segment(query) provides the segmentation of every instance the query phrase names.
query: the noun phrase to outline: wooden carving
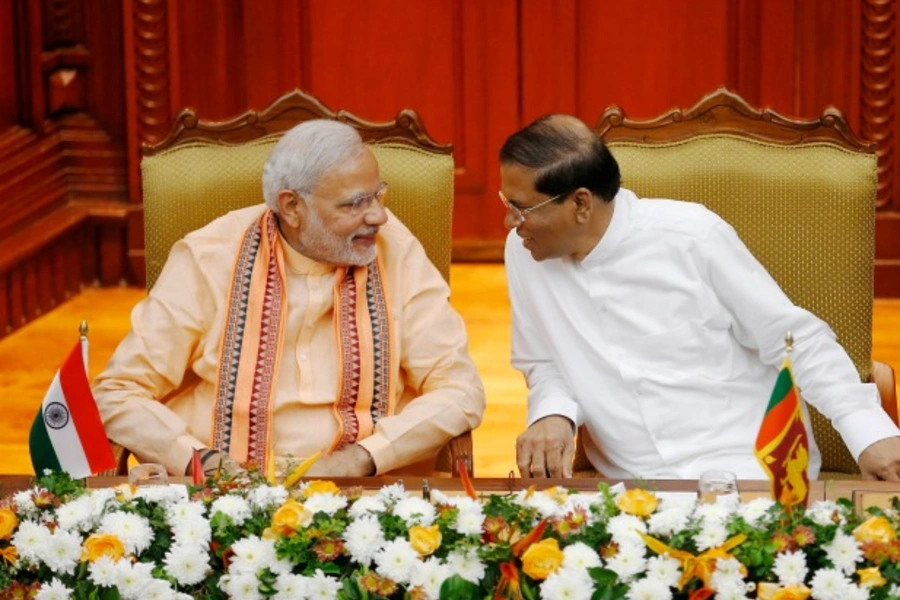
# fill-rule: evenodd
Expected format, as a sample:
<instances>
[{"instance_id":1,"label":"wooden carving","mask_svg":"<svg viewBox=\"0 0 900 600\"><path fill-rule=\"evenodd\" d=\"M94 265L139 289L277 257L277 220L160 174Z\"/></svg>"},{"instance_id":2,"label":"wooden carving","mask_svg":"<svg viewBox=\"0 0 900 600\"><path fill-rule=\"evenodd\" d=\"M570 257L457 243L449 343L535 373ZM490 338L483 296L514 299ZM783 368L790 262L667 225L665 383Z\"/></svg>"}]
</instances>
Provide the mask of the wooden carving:
<instances>
[{"instance_id":1,"label":"wooden carving","mask_svg":"<svg viewBox=\"0 0 900 600\"><path fill-rule=\"evenodd\" d=\"M154 143L167 135L171 111L169 99L170 81L168 45L167 0L138 0L133 3L134 37L134 53L137 100L138 137L142 143Z\"/></svg>"},{"instance_id":2,"label":"wooden carving","mask_svg":"<svg viewBox=\"0 0 900 600\"><path fill-rule=\"evenodd\" d=\"M82 17L84 10L81 0L43 0L43 41L44 49L48 51L59 48L83 43L83 36Z\"/></svg>"},{"instance_id":3,"label":"wooden carving","mask_svg":"<svg viewBox=\"0 0 900 600\"><path fill-rule=\"evenodd\" d=\"M605 141L673 142L705 133L726 133L760 140L786 144L809 142L826 142L863 151L874 151L874 145L863 141L852 133L840 111L832 107L827 108L817 120L797 120L789 118L769 109L760 110L751 106L738 95L725 88L720 88L703 98L694 106L688 110L675 109L657 118L646 120L635 120L628 118L624 111L617 106L607 108L599 120L596 128Z\"/></svg>"},{"instance_id":4,"label":"wooden carving","mask_svg":"<svg viewBox=\"0 0 900 600\"><path fill-rule=\"evenodd\" d=\"M878 143L878 187L876 208L886 207L893 198L894 161L894 76L894 47L895 33L894 2L890 0L864 0L862 4L862 23L863 29L861 59L861 127L863 136Z\"/></svg>"},{"instance_id":5,"label":"wooden carving","mask_svg":"<svg viewBox=\"0 0 900 600\"><path fill-rule=\"evenodd\" d=\"M285 132L295 125L306 120L322 118L333 119L350 124L358 130L365 141L394 142L404 143L441 153L450 154L453 146L438 144L428 135L417 112L411 109L400 110L393 121L376 123L364 120L344 110L333 112L314 97L296 89L280 98L268 107L260 111L248 111L237 117L224 121L209 121L200 119L193 109L182 109L168 135L156 145L143 145L144 155L152 155L179 144L196 141L222 145L234 145Z\"/></svg>"}]
</instances>

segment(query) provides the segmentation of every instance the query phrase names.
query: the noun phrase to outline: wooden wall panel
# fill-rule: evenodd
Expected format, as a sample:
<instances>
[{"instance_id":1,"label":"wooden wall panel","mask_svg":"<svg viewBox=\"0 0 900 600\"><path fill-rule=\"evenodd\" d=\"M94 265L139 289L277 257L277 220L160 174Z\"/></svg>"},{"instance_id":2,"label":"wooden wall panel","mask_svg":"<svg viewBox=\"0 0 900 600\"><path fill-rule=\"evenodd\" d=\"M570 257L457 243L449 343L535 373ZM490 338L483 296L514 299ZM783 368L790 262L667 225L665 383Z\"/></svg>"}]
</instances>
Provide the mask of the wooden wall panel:
<instances>
[{"instance_id":1,"label":"wooden wall panel","mask_svg":"<svg viewBox=\"0 0 900 600\"><path fill-rule=\"evenodd\" d=\"M15 38L13 34L14 19L13 14L13 0L0 0L0 132L17 123L18 111L16 88Z\"/></svg>"}]
</instances>

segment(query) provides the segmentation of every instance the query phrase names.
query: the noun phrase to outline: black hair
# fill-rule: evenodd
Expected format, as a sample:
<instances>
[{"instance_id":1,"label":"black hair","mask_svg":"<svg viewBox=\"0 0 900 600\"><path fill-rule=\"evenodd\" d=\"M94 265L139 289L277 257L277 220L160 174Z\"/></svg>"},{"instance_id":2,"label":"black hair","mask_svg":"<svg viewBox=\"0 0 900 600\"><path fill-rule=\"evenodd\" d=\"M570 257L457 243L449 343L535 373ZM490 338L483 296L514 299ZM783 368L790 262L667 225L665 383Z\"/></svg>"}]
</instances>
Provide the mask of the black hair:
<instances>
[{"instance_id":1,"label":"black hair","mask_svg":"<svg viewBox=\"0 0 900 600\"><path fill-rule=\"evenodd\" d=\"M500 164L514 163L535 170L535 191L551 196L569 193L581 187L586 188L606 202L612 201L619 189L621 182L619 165L599 136L578 119L564 115L550 115L540 118L508 138L500 150Z\"/></svg>"}]
</instances>

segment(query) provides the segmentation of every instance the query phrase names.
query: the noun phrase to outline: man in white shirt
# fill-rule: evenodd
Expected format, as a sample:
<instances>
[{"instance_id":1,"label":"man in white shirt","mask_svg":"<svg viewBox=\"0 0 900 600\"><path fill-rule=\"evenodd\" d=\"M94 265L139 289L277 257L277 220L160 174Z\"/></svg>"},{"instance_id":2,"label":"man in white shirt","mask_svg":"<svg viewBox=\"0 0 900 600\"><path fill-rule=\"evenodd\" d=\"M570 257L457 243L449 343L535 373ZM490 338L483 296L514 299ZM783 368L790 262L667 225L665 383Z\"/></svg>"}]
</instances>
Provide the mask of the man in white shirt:
<instances>
[{"instance_id":1,"label":"man in white shirt","mask_svg":"<svg viewBox=\"0 0 900 600\"><path fill-rule=\"evenodd\" d=\"M900 480L900 431L881 407L876 385L860 383L856 369L826 323L791 302L725 221L699 204L667 200L642 200L620 186L619 166L597 135L574 116L554 115L542 118L510 137L500 151L502 199L507 208L506 267L513 319L512 362L525 375L529 389L528 428L517 440L517 463L523 476L570 476L576 426L586 425L585 447L588 458L603 475L616 478L695 478L708 469L729 469L742 478L766 479L754 453L754 442L785 353L785 332L794 333L793 372L805 399L817 407L836 427L867 478ZM806 416L810 440L810 477L817 477L822 461Z\"/></svg>"}]
</instances>

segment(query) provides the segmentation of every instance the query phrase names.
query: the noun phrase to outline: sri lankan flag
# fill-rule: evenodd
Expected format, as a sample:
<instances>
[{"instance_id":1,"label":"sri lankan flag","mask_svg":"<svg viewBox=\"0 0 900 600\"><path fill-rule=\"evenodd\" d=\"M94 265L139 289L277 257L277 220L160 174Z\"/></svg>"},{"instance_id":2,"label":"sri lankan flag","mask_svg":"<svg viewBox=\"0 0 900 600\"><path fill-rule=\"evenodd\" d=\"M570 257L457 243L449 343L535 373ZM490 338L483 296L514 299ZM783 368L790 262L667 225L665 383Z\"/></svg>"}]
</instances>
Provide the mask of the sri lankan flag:
<instances>
[{"instance_id":1,"label":"sri lankan flag","mask_svg":"<svg viewBox=\"0 0 900 600\"><path fill-rule=\"evenodd\" d=\"M808 467L809 457L808 453L809 445L798 393L794 384L789 360L786 359L776 381L775 386L756 440L755 451L757 457L770 479L772 498L788 508L798 504L806 506L808 497L809 487Z\"/></svg>"}]
</instances>

